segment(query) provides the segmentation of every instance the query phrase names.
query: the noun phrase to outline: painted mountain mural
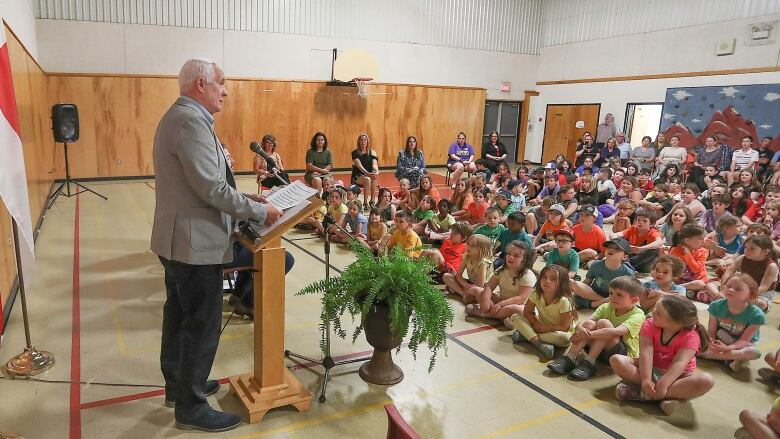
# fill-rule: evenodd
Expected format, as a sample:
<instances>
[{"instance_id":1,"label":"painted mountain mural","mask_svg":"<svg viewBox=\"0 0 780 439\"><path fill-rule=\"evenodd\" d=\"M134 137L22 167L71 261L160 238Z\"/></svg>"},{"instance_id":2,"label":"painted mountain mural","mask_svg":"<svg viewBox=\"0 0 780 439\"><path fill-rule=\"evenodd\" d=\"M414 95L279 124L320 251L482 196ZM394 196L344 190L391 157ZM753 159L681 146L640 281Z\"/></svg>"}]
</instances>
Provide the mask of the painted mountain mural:
<instances>
[{"instance_id":1,"label":"painted mountain mural","mask_svg":"<svg viewBox=\"0 0 780 439\"><path fill-rule=\"evenodd\" d=\"M736 149L740 147L742 137L749 135L753 137L756 145L765 137L773 137L772 151L780 150L780 84L749 85L681 88L667 88L660 131L666 134L667 139L672 135L679 135L682 146L689 148L703 145L707 136L713 135L721 142Z\"/></svg>"}]
</instances>

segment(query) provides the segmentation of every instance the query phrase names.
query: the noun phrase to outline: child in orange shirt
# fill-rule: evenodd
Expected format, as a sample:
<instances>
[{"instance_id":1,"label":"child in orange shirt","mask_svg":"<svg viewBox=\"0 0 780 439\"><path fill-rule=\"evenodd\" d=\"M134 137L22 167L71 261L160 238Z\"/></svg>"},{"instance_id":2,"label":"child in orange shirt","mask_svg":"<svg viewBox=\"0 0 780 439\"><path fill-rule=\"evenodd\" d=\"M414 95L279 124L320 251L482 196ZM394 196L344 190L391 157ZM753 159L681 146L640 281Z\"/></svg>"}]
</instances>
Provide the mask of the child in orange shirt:
<instances>
[{"instance_id":1,"label":"child in orange shirt","mask_svg":"<svg viewBox=\"0 0 780 439\"><path fill-rule=\"evenodd\" d=\"M484 193L480 191L475 191L473 195L473 202L469 204L466 210L467 212L467 219L470 225L477 225L485 223L485 215L487 210L490 206L488 202L486 201Z\"/></svg>"},{"instance_id":2,"label":"child in orange shirt","mask_svg":"<svg viewBox=\"0 0 780 439\"><path fill-rule=\"evenodd\" d=\"M675 235L673 239L674 246L668 251L668 247L662 247L661 255L666 253L679 258L685 263L686 268L683 274L676 282L687 290L687 294L690 299L695 299L709 304L709 297L705 291L703 291L708 281L706 269L706 262L709 252L704 246L706 231L704 228L696 224L686 224Z\"/></svg>"},{"instance_id":3,"label":"child in orange shirt","mask_svg":"<svg viewBox=\"0 0 780 439\"><path fill-rule=\"evenodd\" d=\"M596 259L603 251L603 245L606 240L606 235L602 228L595 224L596 206L589 204L584 204L580 210L578 222L573 226L572 231L574 235L574 245L579 254L581 264Z\"/></svg>"},{"instance_id":4,"label":"child in orange shirt","mask_svg":"<svg viewBox=\"0 0 780 439\"><path fill-rule=\"evenodd\" d=\"M427 257L436 263L440 274L450 273L453 274L459 270L462 259L467 247L466 242L473 233L470 225L465 222L457 222L451 226L450 230L449 237L445 239L439 249L427 249L423 251L422 256Z\"/></svg>"},{"instance_id":5,"label":"child in orange shirt","mask_svg":"<svg viewBox=\"0 0 780 439\"><path fill-rule=\"evenodd\" d=\"M547 221L545 221L535 238L533 244L537 251L541 253L550 249L555 246L554 234L557 230L568 229L567 225L564 220L563 215L565 210L563 206L559 204L554 204L549 208Z\"/></svg>"},{"instance_id":6,"label":"child in orange shirt","mask_svg":"<svg viewBox=\"0 0 780 439\"><path fill-rule=\"evenodd\" d=\"M403 178L398 181L400 186L398 191L393 194L393 198L392 203L400 210L407 210L411 211L410 186L410 182L407 178Z\"/></svg>"}]
</instances>

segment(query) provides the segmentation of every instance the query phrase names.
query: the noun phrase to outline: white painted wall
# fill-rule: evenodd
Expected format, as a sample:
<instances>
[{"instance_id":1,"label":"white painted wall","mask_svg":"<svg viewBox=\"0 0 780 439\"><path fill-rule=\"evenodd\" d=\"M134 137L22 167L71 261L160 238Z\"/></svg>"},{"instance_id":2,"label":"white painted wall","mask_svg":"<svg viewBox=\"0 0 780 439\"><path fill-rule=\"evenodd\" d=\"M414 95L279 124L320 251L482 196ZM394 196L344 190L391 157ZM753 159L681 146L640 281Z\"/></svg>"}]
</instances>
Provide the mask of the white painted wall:
<instances>
[{"instance_id":1,"label":"white painted wall","mask_svg":"<svg viewBox=\"0 0 780 439\"><path fill-rule=\"evenodd\" d=\"M527 126L529 130L526 147L526 159L536 162L541 161L546 105L552 104L601 103L600 121L606 113L612 113L616 119L615 123L619 128L623 128L626 107L628 103L664 102L667 88L774 83L780 83L780 72L763 73L675 78L646 80L570 84L538 86L539 96L532 98Z\"/></svg>"},{"instance_id":2,"label":"white painted wall","mask_svg":"<svg viewBox=\"0 0 780 439\"><path fill-rule=\"evenodd\" d=\"M14 32L36 61L40 62L36 33L36 22L32 3L28 0L0 0L0 16Z\"/></svg>"},{"instance_id":3,"label":"white painted wall","mask_svg":"<svg viewBox=\"0 0 780 439\"><path fill-rule=\"evenodd\" d=\"M331 49L364 48L373 53L379 64L379 82L481 87L487 89L488 99L522 100L524 90L535 88L538 56L427 45L256 32L57 20L37 20L37 34L43 69L48 72L118 73L141 74L177 74L182 63L191 56L209 57L221 64L229 77L330 80ZM500 92L500 82L511 82L512 93Z\"/></svg>"},{"instance_id":4,"label":"white painted wall","mask_svg":"<svg viewBox=\"0 0 780 439\"><path fill-rule=\"evenodd\" d=\"M540 50L539 81L545 81L667 73L777 66L780 54L780 27L775 23L775 33L778 37L773 44L749 46L745 44L748 24L780 20L780 14L776 14L733 21L701 25L626 36L545 47ZM718 41L732 38L737 40L735 54L726 56L715 56L715 50Z\"/></svg>"}]
</instances>

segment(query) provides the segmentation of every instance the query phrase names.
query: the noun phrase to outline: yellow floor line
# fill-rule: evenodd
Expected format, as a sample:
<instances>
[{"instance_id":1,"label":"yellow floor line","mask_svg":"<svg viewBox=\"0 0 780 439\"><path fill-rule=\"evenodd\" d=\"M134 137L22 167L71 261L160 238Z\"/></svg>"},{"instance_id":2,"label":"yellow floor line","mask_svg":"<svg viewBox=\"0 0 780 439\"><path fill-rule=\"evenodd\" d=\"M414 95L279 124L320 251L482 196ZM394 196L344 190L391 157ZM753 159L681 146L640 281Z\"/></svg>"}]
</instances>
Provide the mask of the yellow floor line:
<instances>
[{"instance_id":1,"label":"yellow floor line","mask_svg":"<svg viewBox=\"0 0 780 439\"><path fill-rule=\"evenodd\" d=\"M540 425L567 414L571 415L572 413L565 409L561 409L550 413L518 423L509 426L486 434L478 438L481 439L492 439L501 437L522 430L538 425ZM594 406L604 401L593 399L577 405L573 406L580 410Z\"/></svg>"}]
</instances>

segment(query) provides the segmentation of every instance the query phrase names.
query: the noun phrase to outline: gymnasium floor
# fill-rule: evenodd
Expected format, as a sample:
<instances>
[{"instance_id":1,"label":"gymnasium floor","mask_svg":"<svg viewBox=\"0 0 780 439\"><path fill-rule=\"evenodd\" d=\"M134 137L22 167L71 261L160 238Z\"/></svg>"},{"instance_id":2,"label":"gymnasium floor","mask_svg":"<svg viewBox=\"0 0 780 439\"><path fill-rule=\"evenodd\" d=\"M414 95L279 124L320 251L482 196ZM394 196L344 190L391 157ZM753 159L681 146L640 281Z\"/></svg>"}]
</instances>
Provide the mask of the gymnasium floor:
<instances>
[{"instance_id":1,"label":"gymnasium floor","mask_svg":"<svg viewBox=\"0 0 780 439\"><path fill-rule=\"evenodd\" d=\"M28 295L33 341L56 354L57 364L40 380L83 381L85 385L0 379L0 432L14 432L30 438L109 438L206 437L202 434L175 430L172 410L164 407L159 366L161 311L165 296L161 265L148 248L154 205L153 181L134 180L125 182L93 183L89 185L110 198L106 202L88 194L70 200L60 199L47 214L37 242L38 270ZM462 303L452 300L456 315L449 337L448 356L441 356L432 374L427 373L427 351L422 347L416 362L406 349L394 357L407 376L400 384L388 388L364 383L356 373L359 364L338 367L329 384L327 403L316 402L322 372L320 368L295 366L293 374L315 395L308 412L298 413L289 407L269 412L263 421L211 437L248 438L384 438L386 433L385 403L394 402L403 416L425 438L529 438L550 436L656 438L695 437L730 438L738 425L738 412L745 407L766 412L779 391L757 381L758 360L743 374L726 373L718 363L701 361L700 368L716 375L716 386L708 395L683 405L672 417L665 417L653 404L619 404L613 391L618 379L605 368L589 382L579 383L547 375L545 365L528 345L512 345L509 332L493 322L464 317ZM286 345L291 350L319 358L319 298L293 296L301 287L324 276L322 241L295 230L282 242L297 261L287 280ZM252 323L234 319L223 333L211 377L220 379L251 370ZM3 363L25 346L20 306L17 302L0 351ZM759 344L762 351L780 348L777 307L773 308ZM362 336L355 344L338 338L333 344L334 355L343 358L367 354L370 348ZM225 385L210 401L214 407L240 412L238 402ZM352 259L347 249L335 245L330 259L334 270L344 269ZM247 192L254 191L253 177L238 177L239 188ZM102 386L96 383L135 384L141 387ZM436 177L438 187L444 178Z\"/></svg>"}]
</instances>

